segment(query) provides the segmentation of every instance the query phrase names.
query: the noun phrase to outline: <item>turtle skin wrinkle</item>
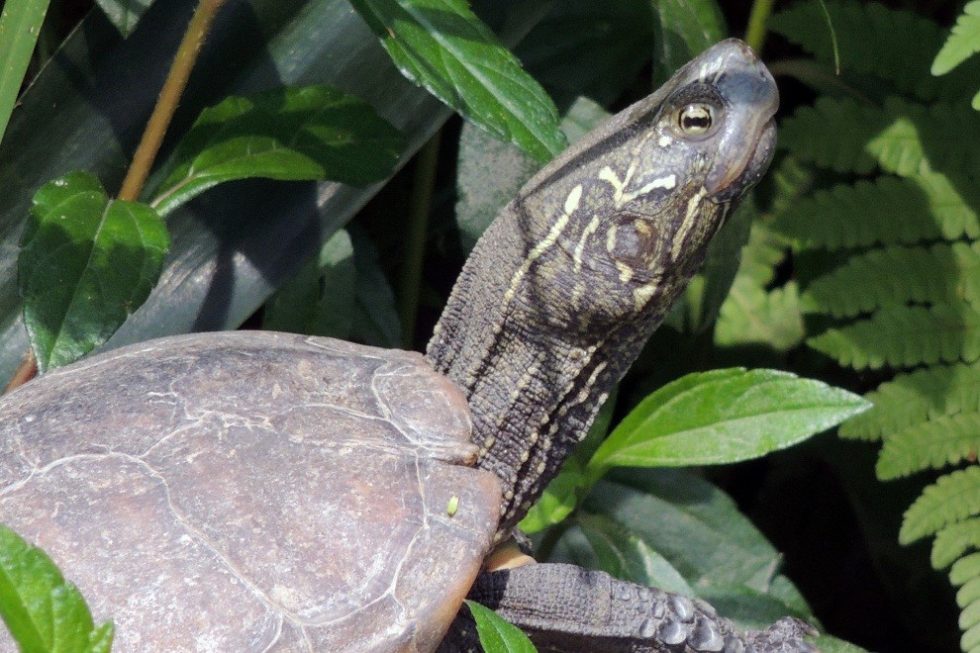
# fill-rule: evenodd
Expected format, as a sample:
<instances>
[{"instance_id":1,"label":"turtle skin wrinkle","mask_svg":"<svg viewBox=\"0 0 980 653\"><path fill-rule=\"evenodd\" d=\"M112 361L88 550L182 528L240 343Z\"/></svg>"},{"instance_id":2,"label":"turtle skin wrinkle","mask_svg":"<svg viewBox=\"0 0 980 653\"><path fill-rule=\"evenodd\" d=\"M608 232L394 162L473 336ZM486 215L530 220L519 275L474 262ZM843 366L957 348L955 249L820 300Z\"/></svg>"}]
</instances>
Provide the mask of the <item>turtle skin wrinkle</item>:
<instances>
[{"instance_id":1,"label":"turtle skin wrinkle","mask_svg":"<svg viewBox=\"0 0 980 653\"><path fill-rule=\"evenodd\" d=\"M86 598L96 620L115 621L114 653L424 653L480 650L471 621L461 606L467 593L525 630L543 651L810 652L810 626L788 617L760 631L741 631L706 603L569 565L534 563L508 570L491 570L483 563L494 546L507 538L594 420L595 412L700 265L708 243L743 194L763 175L772 157L777 94L773 79L747 46L731 39L714 46L682 68L658 92L621 112L538 173L503 211L479 242L458 281L425 355L292 334L248 331L177 336L108 351L44 375L0 400L0 521L46 550ZM15 650L6 631L0 633L0 651Z\"/></svg>"}]
</instances>

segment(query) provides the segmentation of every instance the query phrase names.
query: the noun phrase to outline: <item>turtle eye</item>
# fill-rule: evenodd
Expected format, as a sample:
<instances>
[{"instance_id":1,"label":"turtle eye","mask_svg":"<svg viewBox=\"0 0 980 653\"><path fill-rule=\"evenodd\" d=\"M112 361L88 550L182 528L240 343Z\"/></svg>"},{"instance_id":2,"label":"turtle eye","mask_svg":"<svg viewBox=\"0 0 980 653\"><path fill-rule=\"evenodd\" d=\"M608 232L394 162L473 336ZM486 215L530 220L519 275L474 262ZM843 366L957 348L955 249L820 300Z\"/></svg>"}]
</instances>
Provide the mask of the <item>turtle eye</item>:
<instances>
[{"instance_id":1,"label":"turtle eye","mask_svg":"<svg viewBox=\"0 0 980 653\"><path fill-rule=\"evenodd\" d=\"M691 136L700 136L705 134L711 127L713 120L713 111L711 106L703 103L692 103L681 108L677 115L677 126L684 135Z\"/></svg>"}]
</instances>

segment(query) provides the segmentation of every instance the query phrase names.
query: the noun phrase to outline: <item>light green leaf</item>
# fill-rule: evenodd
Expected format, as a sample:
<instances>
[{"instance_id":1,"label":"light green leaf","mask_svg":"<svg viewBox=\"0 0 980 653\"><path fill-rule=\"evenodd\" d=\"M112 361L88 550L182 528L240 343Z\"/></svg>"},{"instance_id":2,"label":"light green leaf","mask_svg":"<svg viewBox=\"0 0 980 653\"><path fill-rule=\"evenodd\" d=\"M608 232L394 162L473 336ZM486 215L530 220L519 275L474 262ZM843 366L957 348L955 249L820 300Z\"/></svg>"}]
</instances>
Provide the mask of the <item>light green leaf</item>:
<instances>
[{"instance_id":1,"label":"light green leaf","mask_svg":"<svg viewBox=\"0 0 980 653\"><path fill-rule=\"evenodd\" d=\"M423 86L443 102L503 140L512 142L540 162L546 162L563 150L567 143L558 128L558 112L550 98L537 82L524 71L516 58L472 12L464 0L350 0L352 4L379 38L399 69L410 79Z\"/></svg>"},{"instance_id":2,"label":"light green leaf","mask_svg":"<svg viewBox=\"0 0 980 653\"><path fill-rule=\"evenodd\" d=\"M867 409L871 404L858 396L814 380L802 379L790 373L773 370L749 370L733 368L688 375L649 395L620 423L595 454L589 465L594 471L616 466L676 466L726 463L758 457L801 441Z\"/></svg>"},{"instance_id":3,"label":"light green leaf","mask_svg":"<svg viewBox=\"0 0 980 653\"><path fill-rule=\"evenodd\" d=\"M951 363L961 360L971 362L980 358L980 313L969 305L960 304L938 304L931 307L915 306L893 306L882 309L870 317L840 328L832 328L806 341L809 346L835 359L839 364L859 369L877 369L887 364L896 367L942 362Z\"/></svg>"},{"instance_id":4,"label":"light green leaf","mask_svg":"<svg viewBox=\"0 0 980 653\"><path fill-rule=\"evenodd\" d=\"M0 614L14 639L25 653L107 653L112 639L112 625L107 623L96 627L86 604L78 589L66 581L49 557L41 550L32 546L7 527L0 525Z\"/></svg>"},{"instance_id":5,"label":"light green leaf","mask_svg":"<svg viewBox=\"0 0 980 653\"><path fill-rule=\"evenodd\" d=\"M41 372L74 361L107 340L130 313L140 306L156 283L169 242L168 232L158 214L146 204L109 199L96 177L84 172L74 172L44 185L34 196L31 223L24 233L18 262L20 291L24 301L24 318Z\"/></svg>"},{"instance_id":6,"label":"light green leaf","mask_svg":"<svg viewBox=\"0 0 980 653\"><path fill-rule=\"evenodd\" d=\"M980 412L969 412L934 419L908 428L885 438L875 470L879 479L888 480L931 468L936 469L963 461L980 450Z\"/></svg>"},{"instance_id":7,"label":"light green leaf","mask_svg":"<svg viewBox=\"0 0 980 653\"><path fill-rule=\"evenodd\" d=\"M506 621L489 608L470 600L465 600L476 623L477 631L484 653L535 653L536 649L524 633L519 629Z\"/></svg>"},{"instance_id":8,"label":"light green leaf","mask_svg":"<svg viewBox=\"0 0 980 653\"><path fill-rule=\"evenodd\" d=\"M980 363L934 366L895 376L891 381L882 384L865 396L875 405L872 409L844 423L839 432L842 437L869 440L873 440L899 432L906 428L935 418L963 413L980 412Z\"/></svg>"},{"instance_id":9,"label":"light green leaf","mask_svg":"<svg viewBox=\"0 0 980 653\"><path fill-rule=\"evenodd\" d=\"M21 90L25 75L49 4L49 0L8 0L3 3L0 18L0 140L5 132L9 119Z\"/></svg>"},{"instance_id":10,"label":"light green leaf","mask_svg":"<svg viewBox=\"0 0 980 653\"><path fill-rule=\"evenodd\" d=\"M900 543L907 544L937 532L948 525L976 515L980 514L980 467L972 466L965 469L955 471L938 479L936 483L929 485L905 513L899 536Z\"/></svg>"},{"instance_id":11,"label":"light green leaf","mask_svg":"<svg viewBox=\"0 0 980 653\"><path fill-rule=\"evenodd\" d=\"M151 203L163 216L218 183L249 178L267 178L281 180L330 180L355 185L364 185L391 175L404 147L403 136L363 101L327 86L284 87L250 97L230 97L203 111L179 145L167 167L172 168Z\"/></svg>"},{"instance_id":12,"label":"light green leaf","mask_svg":"<svg viewBox=\"0 0 980 653\"><path fill-rule=\"evenodd\" d=\"M361 231L351 228L350 233L354 250L354 263L356 275L355 294L355 303L352 321L352 332L359 334L361 339L367 344L383 347L399 347L401 343L401 328L394 294L381 266L377 249L368 237Z\"/></svg>"},{"instance_id":13,"label":"light green leaf","mask_svg":"<svg viewBox=\"0 0 980 653\"><path fill-rule=\"evenodd\" d=\"M154 1L152 0L95 0L99 7L123 36L127 36L134 31L141 17Z\"/></svg>"},{"instance_id":14,"label":"light green leaf","mask_svg":"<svg viewBox=\"0 0 980 653\"><path fill-rule=\"evenodd\" d=\"M974 54L980 51L980 0L973 0L965 5L963 10L941 50L936 55L931 68L931 73L937 76L945 74Z\"/></svg>"},{"instance_id":15,"label":"light green leaf","mask_svg":"<svg viewBox=\"0 0 980 653\"><path fill-rule=\"evenodd\" d=\"M980 548L980 518L972 518L947 527L936 536L931 554L931 563L935 569L941 569L950 565L971 548Z\"/></svg>"}]
</instances>

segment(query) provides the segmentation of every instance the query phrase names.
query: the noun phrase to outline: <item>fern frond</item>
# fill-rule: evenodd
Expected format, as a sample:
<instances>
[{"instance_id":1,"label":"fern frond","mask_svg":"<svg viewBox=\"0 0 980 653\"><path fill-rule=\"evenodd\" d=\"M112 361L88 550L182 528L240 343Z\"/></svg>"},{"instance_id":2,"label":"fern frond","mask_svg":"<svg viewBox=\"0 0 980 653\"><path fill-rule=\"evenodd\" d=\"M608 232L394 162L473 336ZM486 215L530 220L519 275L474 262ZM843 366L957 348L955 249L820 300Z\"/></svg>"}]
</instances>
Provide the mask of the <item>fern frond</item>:
<instances>
[{"instance_id":1,"label":"fern frond","mask_svg":"<svg viewBox=\"0 0 980 653\"><path fill-rule=\"evenodd\" d=\"M961 640L962 650L972 652L977 650L978 643L976 639L978 627L978 609L980 609L980 553L972 553L961 558L954 563L949 574L951 583L955 586L961 586L956 596L957 605L964 611L961 615L960 624L961 629L966 630Z\"/></svg>"},{"instance_id":2,"label":"fern frond","mask_svg":"<svg viewBox=\"0 0 980 653\"><path fill-rule=\"evenodd\" d=\"M770 221L779 220L783 214L794 211L797 203L811 191L815 180L815 174L812 167L804 164L791 155L781 156L777 165L770 171L769 178L773 185L774 192L771 206L768 211L768 217Z\"/></svg>"},{"instance_id":3,"label":"fern frond","mask_svg":"<svg viewBox=\"0 0 980 653\"><path fill-rule=\"evenodd\" d=\"M931 562L934 568L939 569L947 567L969 549L980 547L980 518L972 518L950 526L939 532L934 542L931 557Z\"/></svg>"},{"instance_id":4,"label":"fern frond","mask_svg":"<svg viewBox=\"0 0 980 653\"><path fill-rule=\"evenodd\" d=\"M804 337L804 328L797 287L794 282L789 282L785 286L768 291L746 278L736 278L728 296L722 306L715 326L714 341L719 346L733 346L751 344L765 344L778 351L787 351L800 343Z\"/></svg>"},{"instance_id":5,"label":"fern frond","mask_svg":"<svg viewBox=\"0 0 980 653\"><path fill-rule=\"evenodd\" d=\"M850 317L882 307L918 303L953 303L963 299L976 305L980 300L980 242L969 245L960 242L950 245L940 243L929 248L896 246L873 250L851 257L845 264L812 282L804 293L803 304L820 312L827 312L836 317Z\"/></svg>"},{"instance_id":6,"label":"fern frond","mask_svg":"<svg viewBox=\"0 0 980 653\"><path fill-rule=\"evenodd\" d=\"M874 74L890 81L901 91L913 93L926 100L936 97L941 82L930 75L928 63L939 48L943 38L942 31L934 22L909 11L891 10L879 4L857 2L856 0L826 0L826 9L835 28L842 70ZM811 0L807 2L799 2L773 16L769 23L772 29L812 54L819 60L830 63L834 62L834 55L822 8L818 2Z\"/></svg>"},{"instance_id":7,"label":"fern frond","mask_svg":"<svg viewBox=\"0 0 980 653\"><path fill-rule=\"evenodd\" d=\"M976 170L980 165L972 146L980 137L980 123L968 106L936 103L927 107L895 97L886 98L883 108L860 103L850 98L838 99L822 96L810 107L803 107L781 124L780 144L802 160L840 172L870 173L877 165L886 171L905 176L939 170Z\"/></svg>"},{"instance_id":8,"label":"fern frond","mask_svg":"<svg viewBox=\"0 0 980 653\"><path fill-rule=\"evenodd\" d=\"M958 361L972 362L980 356L980 313L965 304L952 305L942 304L928 308L919 306L886 308L876 313L869 319L860 320L848 326L829 329L820 335L807 340L808 345L834 358L839 364L856 368L879 368L886 364L895 367Z\"/></svg>"},{"instance_id":9,"label":"fern frond","mask_svg":"<svg viewBox=\"0 0 980 653\"><path fill-rule=\"evenodd\" d=\"M869 410L845 422L839 429L840 437L873 440L934 418L965 412L980 412L980 362L976 363L930 367L907 374L901 374L864 396L875 405Z\"/></svg>"},{"instance_id":10,"label":"fern frond","mask_svg":"<svg viewBox=\"0 0 980 653\"><path fill-rule=\"evenodd\" d=\"M885 439L876 467L876 473L879 479L888 480L909 475L916 472L932 468L936 469L975 457L980 449L980 413L970 412L939 418L907 428Z\"/></svg>"},{"instance_id":11,"label":"fern frond","mask_svg":"<svg viewBox=\"0 0 980 653\"><path fill-rule=\"evenodd\" d=\"M945 74L974 54L980 52L980 0L975 0L967 3L943 46L936 56L931 68L931 73L937 76Z\"/></svg>"},{"instance_id":12,"label":"fern frond","mask_svg":"<svg viewBox=\"0 0 980 653\"><path fill-rule=\"evenodd\" d=\"M955 471L938 479L936 483L926 487L923 492L905 513L899 536L899 543L908 544L928 535L935 533L949 525L980 514L980 467L971 466L964 469Z\"/></svg>"},{"instance_id":13,"label":"fern frond","mask_svg":"<svg viewBox=\"0 0 980 653\"><path fill-rule=\"evenodd\" d=\"M908 178L881 176L872 181L861 180L853 185L843 184L819 191L797 202L795 207L778 215L773 225L773 230L795 240L802 247L836 249L869 246L875 244L909 244L924 240L942 238L953 240L965 235L972 238L980 236L980 220L971 196L965 199L959 188L969 188L968 184L952 180L939 172Z\"/></svg>"}]
</instances>

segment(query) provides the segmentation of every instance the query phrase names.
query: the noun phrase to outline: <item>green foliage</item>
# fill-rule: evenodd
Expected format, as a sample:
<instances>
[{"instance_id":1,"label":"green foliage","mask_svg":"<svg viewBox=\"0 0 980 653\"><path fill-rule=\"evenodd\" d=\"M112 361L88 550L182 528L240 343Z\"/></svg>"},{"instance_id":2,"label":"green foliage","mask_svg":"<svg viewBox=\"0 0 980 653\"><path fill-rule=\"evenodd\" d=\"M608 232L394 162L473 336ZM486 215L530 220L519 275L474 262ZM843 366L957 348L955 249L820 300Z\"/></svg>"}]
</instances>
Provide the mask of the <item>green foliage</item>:
<instances>
[{"instance_id":1,"label":"green foliage","mask_svg":"<svg viewBox=\"0 0 980 653\"><path fill-rule=\"evenodd\" d=\"M31 221L24 233L19 261L20 292L24 300L24 317L40 372L71 362L107 340L129 314L145 300L158 276L169 245L169 237L161 217L147 204L110 199L97 179L88 173L74 172L46 184L35 195Z\"/></svg>"},{"instance_id":2,"label":"green foliage","mask_svg":"<svg viewBox=\"0 0 980 653\"><path fill-rule=\"evenodd\" d=\"M979 60L975 58L939 78L980 48L975 20L980 3L969 2L952 34L925 16L852 0L833 0L826 3L839 40L843 83L850 92L847 97L819 95L812 107L802 107L784 122L780 141L793 158L831 172L829 182L775 218L772 228L792 241L802 286L801 305L810 314L808 346L833 358L839 365L857 370L886 368L892 377L866 395L875 407L841 427L842 437L883 441L876 471L882 481L926 470L968 465L943 476L926 488L905 514L899 539L903 544L934 535L932 564L938 569L954 563L953 583L973 588L980 577L980 565L970 552L980 546L980 474L973 464L980 446L980 205L980 125L967 100L975 92ZM820 2L808 0L793 4L772 19L771 27L812 54L826 68L831 58L829 40L823 29L815 29ZM963 651L980 651L977 596L960 602Z\"/></svg>"},{"instance_id":3,"label":"green foliage","mask_svg":"<svg viewBox=\"0 0 980 653\"><path fill-rule=\"evenodd\" d=\"M944 75L974 54L980 51L980 1L974 0L964 6L962 15L958 19L945 43L933 62L931 69L933 75ZM973 98L972 105L974 109L980 110L980 91Z\"/></svg>"},{"instance_id":4,"label":"green foliage","mask_svg":"<svg viewBox=\"0 0 980 653\"><path fill-rule=\"evenodd\" d=\"M537 650L527 637L522 631L506 621L492 610L474 601L467 600L466 603L475 621L481 644L485 653L533 653Z\"/></svg>"},{"instance_id":5,"label":"green foliage","mask_svg":"<svg viewBox=\"0 0 980 653\"><path fill-rule=\"evenodd\" d=\"M3 3L0 15L0 140L2 138L21 88L50 0L9 0Z\"/></svg>"},{"instance_id":6,"label":"green foliage","mask_svg":"<svg viewBox=\"0 0 980 653\"><path fill-rule=\"evenodd\" d=\"M50 558L40 549L32 546L7 527L0 524L0 615L23 653L109 653L113 635L113 626L109 623L95 626L89 609L77 588L65 580Z\"/></svg>"},{"instance_id":7,"label":"green foliage","mask_svg":"<svg viewBox=\"0 0 980 653\"><path fill-rule=\"evenodd\" d=\"M365 185L391 175L404 147L403 136L362 100L325 85L277 89L248 97L230 97L202 112L176 149L165 178L151 203L163 216L219 183L257 177L281 180L308 180L329 179L353 185Z\"/></svg>"},{"instance_id":8,"label":"green foliage","mask_svg":"<svg viewBox=\"0 0 980 653\"><path fill-rule=\"evenodd\" d=\"M734 368L688 375L663 387L643 400L619 424L597 450L589 464L593 475L600 475L607 468L619 466L646 467L682 466L728 463L753 458L791 445L834 426L851 416L866 410L869 404L851 393L781 371Z\"/></svg>"},{"instance_id":9,"label":"green foliage","mask_svg":"<svg viewBox=\"0 0 980 653\"><path fill-rule=\"evenodd\" d=\"M435 4L418 0L351 0L354 6L378 37L396 64L405 75L426 88L443 102L503 140L514 143L540 162L545 162L560 152L567 144L558 127L558 113L551 99L535 80L524 72L518 60L472 12L463 0L444 0Z\"/></svg>"}]
</instances>

